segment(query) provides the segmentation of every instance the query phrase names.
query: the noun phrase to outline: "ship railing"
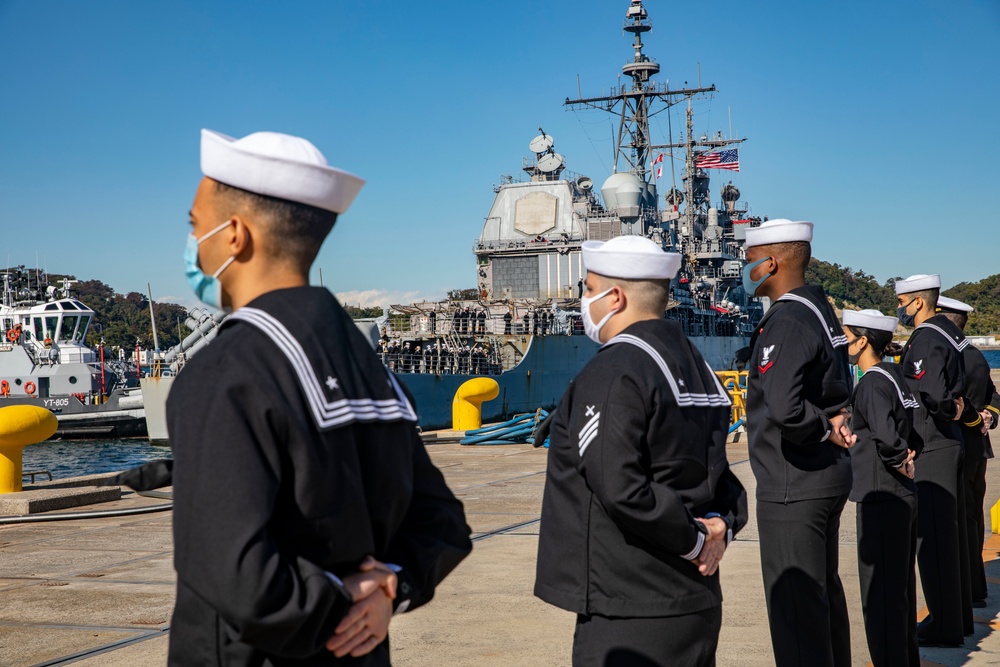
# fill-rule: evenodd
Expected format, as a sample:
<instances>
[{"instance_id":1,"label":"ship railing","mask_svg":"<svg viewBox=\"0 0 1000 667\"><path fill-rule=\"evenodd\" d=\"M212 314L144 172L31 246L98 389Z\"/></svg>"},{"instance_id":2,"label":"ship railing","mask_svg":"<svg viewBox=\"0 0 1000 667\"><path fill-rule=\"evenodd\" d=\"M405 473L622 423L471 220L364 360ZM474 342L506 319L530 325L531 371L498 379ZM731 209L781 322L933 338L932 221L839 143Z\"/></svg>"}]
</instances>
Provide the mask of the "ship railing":
<instances>
[{"instance_id":1,"label":"ship railing","mask_svg":"<svg viewBox=\"0 0 1000 667\"><path fill-rule=\"evenodd\" d=\"M379 353L383 362L392 372L405 373L443 375L454 374L488 376L501 374L516 365L516 360L502 350L499 339L493 338L471 346L466 350L460 339L443 337L436 343L426 340L429 347L417 353L415 345L409 348L394 347L381 349ZM447 344L447 350L438 347L442 339ZM455 340L453 344L448 340Z\"/></svg>"}]
</instances>

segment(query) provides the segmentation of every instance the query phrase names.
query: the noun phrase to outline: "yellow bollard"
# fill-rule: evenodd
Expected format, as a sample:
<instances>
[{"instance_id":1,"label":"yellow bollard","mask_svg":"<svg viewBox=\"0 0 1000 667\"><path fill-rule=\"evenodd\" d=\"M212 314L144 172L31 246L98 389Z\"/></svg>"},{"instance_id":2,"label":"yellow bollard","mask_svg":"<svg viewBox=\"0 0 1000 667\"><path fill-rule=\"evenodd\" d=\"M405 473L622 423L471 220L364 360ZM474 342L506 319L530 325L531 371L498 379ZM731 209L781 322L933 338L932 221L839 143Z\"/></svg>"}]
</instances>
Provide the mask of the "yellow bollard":
<instances>
[{"instance_id":1,"label":"yellow bollard","mask_svg":"<svg viewBox=\"0 0 1000 667\"><path fill-rule=\"evenodd\" d=\"M25 446L43 441L55 434L58 424L55 415L47 409L31 405L15 405L0 408L0 494L22 491L22 451Z\"/></svg>"},{"instance_id":2,"label":"yellow bollard","mask_svg":"<svg viewBox=\"0 0 1000 667\"><path fill-rule=\"evenodd\" d=\"M997 503L993 505L990 511L991 520L992 528L992 533L996 534L1000 533L1000 500Z\"/></svg>"},{"instance_id":3,"label":"yellow bollard","mask_svg":"<svg viewBox=\"0 0 1000 667\"><path fill-rule=\"evenodd\" d=\"M474 378L463 383L456 392L453 401L453 430L464 431L476 429L482 427L482 417L481 406L484 401L491 400L499 396L499 384L491 378Z\"/></svg>"}]
</instances>

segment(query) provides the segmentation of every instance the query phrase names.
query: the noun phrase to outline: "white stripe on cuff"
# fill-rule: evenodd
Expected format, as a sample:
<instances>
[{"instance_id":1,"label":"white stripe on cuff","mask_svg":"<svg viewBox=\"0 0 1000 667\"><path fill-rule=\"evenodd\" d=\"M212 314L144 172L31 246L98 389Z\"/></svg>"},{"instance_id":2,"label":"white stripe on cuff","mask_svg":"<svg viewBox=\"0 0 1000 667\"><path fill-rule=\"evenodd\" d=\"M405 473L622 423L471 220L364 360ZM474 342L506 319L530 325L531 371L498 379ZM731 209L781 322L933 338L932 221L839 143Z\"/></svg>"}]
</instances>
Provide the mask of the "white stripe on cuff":
<instances>
[{"instance_id":1,"label":"white stripe on cuff","mask_svg":"<svg viewBox=\"0 0 1000 667\"><path fill-rule=\"evenodd\" d=\"M690 552L681 556L681 558L688 560L693 560L699 555L704 545L705 539L705 534L699 531L698 530L696 544Z\"/></svg>"}]
</instances>

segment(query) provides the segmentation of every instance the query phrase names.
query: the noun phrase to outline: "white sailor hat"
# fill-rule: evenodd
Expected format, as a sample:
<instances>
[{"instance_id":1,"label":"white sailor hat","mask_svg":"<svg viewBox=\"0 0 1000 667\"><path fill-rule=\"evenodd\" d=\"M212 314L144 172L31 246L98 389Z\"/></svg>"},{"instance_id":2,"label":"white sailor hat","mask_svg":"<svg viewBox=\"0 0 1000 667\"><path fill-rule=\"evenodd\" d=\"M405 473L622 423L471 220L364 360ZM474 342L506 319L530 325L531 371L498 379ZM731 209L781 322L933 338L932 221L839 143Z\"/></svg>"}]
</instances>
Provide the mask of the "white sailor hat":
<instances>
[{"instance_id":1,"label":"white sailor hat","mask_svg":"<svg viewBox=\"0 0 1000 667\"><path fill-rule=\"evenodd\" d=\"M962 313L970 313L974 311L974 308L968 304L945 296L939 296L937 303L937 309L940 311Z\"/></svg>"},{"instance_id":2,"label":"white sailor hat","mask_svg":"<svg viewBox=\"0 0 1000 667\"><path fill-rule=\"evenodd\" d=\"M813 235L813 223L806 221L794 221L786 219L776 219L763 222L760 226L746 229L745 248L757 246L791 242L811 242Z\"/></svg>"},{"instance_id":3,"label":"white sailor hat","mask_svg":"<svg viewBox=\"0 0 1000 667\"><path fill-rule=\"evenodd\" d=\"M585 241L582 245L583 263L587 271L608 277L628 279L671 279L676 275L681 263L681 254L666 252L656 243L645 237L629 235L614 238L606 242L600 241Z\"/></svg>"},{"instance_id":4,"label":"white sailor hat","mask_svg":"<svg viewBox=\"0 0 1000 667\"><path fill-rule=\"evenodd\" d=\"M937 274L916 274L905 279L896 281L895 286L895 291L897 295L904 294L933 289L941 289L940 276Z\"/></svg>"},{"instance_id":5,"label":"white sailor hat","mask_svg":"<svg viewBox=\"0 0 1000 667\"><path fill-rule=\"evenodd\" d=\"M274 132L257 132L238 139L204 128L201 135L201 169L204 175L219 182L255 193L309 205L340 214L346 211L364 184L364 180L352 174L330 166L320 151L310 142L302 138Z\"/></svg>"},{"instance_id":6,"label":"white sailor hat","mask_svg":"<svg viewBox=\"0 0 1000 667\"><path fill-rule=\"evenodd\" d=\"M884 315L880 311L872 309L861 310L861 311L843 310L842 321L845 326L853 326L890 332L894 332L898 325L898 318Z\"/></svg>"}]
</instances>

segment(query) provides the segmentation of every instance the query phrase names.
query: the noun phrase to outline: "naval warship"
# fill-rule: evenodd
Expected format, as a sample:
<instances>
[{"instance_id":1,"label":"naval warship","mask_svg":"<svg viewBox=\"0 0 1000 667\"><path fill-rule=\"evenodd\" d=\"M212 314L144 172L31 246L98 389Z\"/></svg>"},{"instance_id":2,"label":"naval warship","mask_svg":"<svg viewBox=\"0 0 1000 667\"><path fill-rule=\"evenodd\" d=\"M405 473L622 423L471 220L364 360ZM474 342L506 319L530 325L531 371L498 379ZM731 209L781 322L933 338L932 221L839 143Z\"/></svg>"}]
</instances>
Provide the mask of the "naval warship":
<instances>
[{"instance_id":1,"label":"naval warship","mask_svg":"<svg viewBox=\"0 0 1000 667\"><path fill-rule=\"evenodd\" d=\"M494 201L473 248L477 285L464 299L394 305L378 321L358 322L391 370L397 373L415 397L422 429L450 428L452 400L461 385L473 377L492 377L499 385L499 396L481 406L484 421L501 421L516 414L554 408L566 387L599 347L584 335L579 309L584 271L580 246L588 239L606 240L623 235L642 235L685 257L664 316L679 322L712 367L718 370L733 368L763 311L759 303L745 295L741 282L746 228L760 223L740 201L741 193L731 182L721 188L714 203L707 168L738 166L731 148L745 139L694 137L692 103L715 94L715 86L677 89L652 81L660 66L643 52L642 36L653 28L641 0L630 1L623 28L633 38L634 58L621 69L630 82L598 97L566 99L565 107L606 112L619 119L613 172L597 191L591 178L567 170L565 157L556 151L554 138L542 130L529 142L530 155L522 159L522 177L506 175L493 187ZM151 441L167 440L164 405L173 378L169 373L142 379ZM198 311L188 323L192 338L167 354L171 372L179 372L186 358L213 338L223 317ZM677 141L652 142L649 118L684 103L686 126ZM662 175L664 163L681 176L680 188L672 184L660 199L654 168Z\"/></svg>"},{"instance_id":2,"label":"naval warship","mask_svg":"<svg viewBox=\"0 0 1000 667\"><path fill-rule=\"evenodd\" d=\"M499 398L482 404L484 421L503 420L516 414L555 406L569 382L598 349L584 334L578 311L585 273L580 246L586 240L608 240L621 235L641 235L684 257L665 317L677 321L715 370L732 369L764 311L759 302L746 296L741 282L746 228L760 224L740 202L741 193L730 181L720 189L714 202L707 168L738 170L738 146L745 138L694 136L693 103L714 95L716 87L675 88L653 81L661 66L643 52L642 36L653 28L642 0L631 0L622 29L631 35L634 57L621 68L627 84L613 87L607 95L565 100L567 109L602 111L618 119L613 172L596 191L593 178L568 171L565 157L556 151L554 137L542 130L529 143L530 154L522 159L522 178L506 175L493 187L494 201L474 247L477 287L471 300L393 305L377 337L383 358L415 395L422 428L446 428L450 424L452 398L461 384L474 376L491 376L500 384ZM650 131L650 118L684 103L686 124L677 139L655 144ZM680 188L662 176L664 171L681 175ZM657 183L671 183L661 197Z\"/></svg>"},{"instance_id":3,"label":"naval warship","mask_svg":"<svg viewBox=\"0 0 1000 667\"><path fill-rule=\"evenodd\" d=\"M146 436L146 422L136 368L128 360L105 358L102 346L96 351L83 343L95 317L95 312L71 295L70 288L75 281L63 280L61 287L45 283L38 271L32 271L21 266L0 275L3 281L0 321L3 337L0 341L0 407L23 404L36 405L52 411L58 419L58 429L53 437L72 439L137 437Z\"/></svg>"}]
</instances>

